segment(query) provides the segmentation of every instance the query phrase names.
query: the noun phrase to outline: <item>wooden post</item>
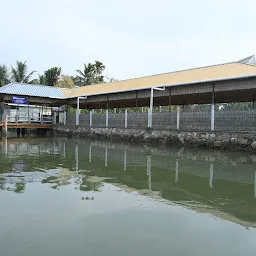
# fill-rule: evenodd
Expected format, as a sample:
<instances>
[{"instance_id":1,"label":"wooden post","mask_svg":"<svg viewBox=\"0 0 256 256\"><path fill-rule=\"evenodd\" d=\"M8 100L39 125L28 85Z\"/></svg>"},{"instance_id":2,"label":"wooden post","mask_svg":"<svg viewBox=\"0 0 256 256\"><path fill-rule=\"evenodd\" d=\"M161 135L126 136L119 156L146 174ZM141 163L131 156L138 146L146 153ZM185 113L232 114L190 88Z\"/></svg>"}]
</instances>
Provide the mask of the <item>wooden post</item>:
<instances>
[{"instance_id":1,"label":"wooden post","mask_svg":"<svg viewBox=\"0 0 256 256\"><path fill-rule=\"evenodd\" d=\"M125 110L125 127L126 129L128 125L127 120L128 122L128 112L126 108Z\"/></svg>"},{"instance_id":2,"label":"wooden post","mask_svg":"<svg viewBox=\"0 0 256 256\"><path fill-rule=\"evenodd\" d=\"M177 130L181 129L180 128L180 106L177 106Z\"/></svg>"}]
</instances>

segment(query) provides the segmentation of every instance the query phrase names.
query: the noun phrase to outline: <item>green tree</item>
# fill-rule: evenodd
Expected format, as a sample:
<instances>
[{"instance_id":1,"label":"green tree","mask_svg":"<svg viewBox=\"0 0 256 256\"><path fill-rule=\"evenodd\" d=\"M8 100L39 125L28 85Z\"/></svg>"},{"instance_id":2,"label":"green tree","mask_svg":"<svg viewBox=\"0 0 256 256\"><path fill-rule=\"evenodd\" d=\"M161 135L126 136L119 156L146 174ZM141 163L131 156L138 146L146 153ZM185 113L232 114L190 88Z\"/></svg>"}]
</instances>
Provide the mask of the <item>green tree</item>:
<instances>
[{"instance_id":1,"label":"green tree","mask_svg":"<svg viewBox=\"0 0 256 256\"><path fill-rule=\"evenodd\" d=\"M8 69L6 65L0 65L0 87L5 85L9 83L10 83L9 74Z\"/></svg>"},{"instance_id":2,"label":"green tree","mask_svg":"<svg viewBox=\"0 0 256 256\"><path fill-rule=\"evenodd\" d=\"M96 60L94 65L95 69L95 83L103 83L104 81L104 76L102 75L105 69L105 65L102 64L104 63L97 61Z\"/></svg>"},{"instance_id":3,"label":"green tree","mask_svg":"<svg viewBox=\"0 0 256 256\"><path fill-rule=\"evenodd\" d=\"M62 75L60 79L59 79L55 85L56 87L67 88L72 88L74 87L74 83L72 77L64 75Z\"/></svg>"},{"instance_id":4,"label":"green tree","mask_svg":"<svg viewBox=\"0 0 256 256\"><path fill-rule=\"evenodd\" d=\"M93 63L84 64L84 68L83 71L79 70L76 70L78 74L76 77L75 81L77 85L81 86L94 84L103 83L104 81L103 71L105 70L105 66L101 62L97 61L94 62L96 63L91 64Z\"/></svg>"},{"instance_id":5,"label":"green tree","mask_svg":"<svg viewBox=\"0 0 256 256\"><path fill-rule=\"evenodd\" d=\"M32 75L37 71L33 71L28 74L27 62L26 61L24 62L16 61L16 67L11 67L11 80L14 82L26 83L30 83L30 84L35 82L35 79L31 80Z\"/></svg>"},{"instance_id":6,"label":"green tree","mask_svg":"<svg viewBox=\"0 0 256 256\"><path fill-rule=\"evenodd\" d=\"M61 68L59 67L60 68L56 67L52 67L54 68L49 69L44 72L44 84L50 86L54 86L56 84L60 77L61 73Z\"/></svg>"}]
</instances>

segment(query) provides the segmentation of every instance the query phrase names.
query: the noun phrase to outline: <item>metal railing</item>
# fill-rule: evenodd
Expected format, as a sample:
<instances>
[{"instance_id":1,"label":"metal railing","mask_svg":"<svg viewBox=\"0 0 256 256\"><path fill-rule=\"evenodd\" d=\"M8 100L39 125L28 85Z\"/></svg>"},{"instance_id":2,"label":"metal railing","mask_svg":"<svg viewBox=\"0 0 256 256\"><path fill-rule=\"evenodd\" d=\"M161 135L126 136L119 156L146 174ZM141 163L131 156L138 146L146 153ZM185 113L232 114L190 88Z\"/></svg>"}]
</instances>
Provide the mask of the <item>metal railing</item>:
<instances>
[{"instance_id":1,"label":"metal railing","mask_svg":"<svg viewBox=\"0 0 256 256\"><path fill-rule=\"evenodd\" d=\"M168 112L152 112L152 129L165 130L196 131L212 131L211 120L211 110L209 106L202 110L181 109L179 112L175 109ZM123 113L95 113L79 114L79 123L77 124L76 114L71 114L67 115L66 122L67 125L77 125L85 127L104 128L106 127L111 128L123 128L144 129L148 129L148 113L136 112L130 112L126 113L122 112ZM214 116L214 131L241 132L256 132L256 110L251 109L247 110L223 110L215 109Z\"/></svg>"}]
</instances>

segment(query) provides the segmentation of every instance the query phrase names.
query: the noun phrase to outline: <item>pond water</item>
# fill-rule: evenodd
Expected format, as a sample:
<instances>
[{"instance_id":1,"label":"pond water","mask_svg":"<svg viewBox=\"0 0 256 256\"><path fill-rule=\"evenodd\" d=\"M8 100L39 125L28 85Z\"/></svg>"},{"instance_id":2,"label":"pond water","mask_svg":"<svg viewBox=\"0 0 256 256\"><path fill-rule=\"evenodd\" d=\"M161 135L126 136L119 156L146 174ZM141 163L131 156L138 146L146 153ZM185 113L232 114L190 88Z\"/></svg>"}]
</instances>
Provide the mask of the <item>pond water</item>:
<instances>
[{"instance_id":1,"label":"pond water","mask_svg":"<svg viewBox=\"0 0 256 256\"><path fill-rule=\"evenodd\" d=\"M0 255L6 256L77 255L198 255L255 255L256 247L256 155L241 152L237 153L178 148L162 148L78 139L54 138L41 139L39 138L17 139L0 140Z\"/></svg>"}]
</instances>

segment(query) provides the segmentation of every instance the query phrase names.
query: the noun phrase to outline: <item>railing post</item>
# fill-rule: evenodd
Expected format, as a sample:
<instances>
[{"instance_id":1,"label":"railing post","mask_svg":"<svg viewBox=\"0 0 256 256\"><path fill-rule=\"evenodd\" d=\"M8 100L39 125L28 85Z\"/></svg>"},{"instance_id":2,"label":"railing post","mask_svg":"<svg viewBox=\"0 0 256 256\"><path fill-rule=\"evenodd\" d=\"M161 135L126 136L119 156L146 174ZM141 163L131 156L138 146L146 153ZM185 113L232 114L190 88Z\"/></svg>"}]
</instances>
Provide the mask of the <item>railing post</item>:
<instances>
[{"instance_id":1,"label":"railing post","mask_svg":"<svg viewBox=\"0 0 256 256\"><path fill-rule=\"evenodd\" d=\"M90 121L90 127L92 127L92 120L93 114L93 110L90 110L90 118L89 123Z\"/></svg>"},{"instance_id":2,"label":"railing post","mask_svg":"<svg viewBox=\"0 0 256 256\"><path fill-rule=\"evenodd\" d=\"M128 112L126 108L125 110L125 127L126 129L128 125L127 120L128 122Z\"/></svg>"},{"instance_id":3,"label":"railing post","mask_svg":"<svg viewBox=\"0 0 256 256\"><path fill-rule=\"evenodd\" d=\"M214 131L215 126L214 128L215 125L214 123L215 121L215 108L214 104L211 104L211 131Z\"/></svg>"},{"instance_id":4,"label":"railing post","mask_svg":"<svg viewBox=\"0 0 256 256\"><path fill-rule=\"evenodd\" d=\"M106 128L108 128L108 109L106 109Z\"/></svg>"},{"instance_id":5,"label":"railing post","mask_svg":"<svg viewBox=\"0 0 256 256\"><path fill-rule=\"evenodd\" d=\"M177 130L181 129L180 128L180 106L177 106Z\"/></svg>"},{"instance_id":6,"label":"railing post","mask_svg":"<svg viewBox=\"0 0 256 256\"><path fill-rule=\"evenodd\" d=\"M65 126L67 122L67 114L65 110L63 114L63 120L64 118L63 123Z\"/></svg>"},{"instance_id":7,"label":"railing post","mask_svg":"<svg viewBox=\"0 0 256 256\"><path fill-rule=\"evenodd\" d=\"M214 103L215 99L214 86L213 84L212 89L212 97L211 112L211 131L214 131L215 127L213 126L215 126L214 121L215 123L215 107Z\"/></svg>"},{"instance_id":8,"label":"railing post","mask_svg":"<svg viewBox=\"0 0 256 256\"><path fill-rule=\"evenodd\" d=\"M79 119L80 115L79 114L79 110L77 110L76 113L76 126L80 125L79 124Z\"/></svg>"},{"instance_id":9,"label":"railing post","mask_svg":"<svg viewBox=\"0 0 256 256\"><path fill-rule=\"evenodd\" d=\"M152 128L152 119L153 105L153 90L155 89L151 88L150 101L150 106L148 110L148 128Z\"/></svg>"}]
</instances>

